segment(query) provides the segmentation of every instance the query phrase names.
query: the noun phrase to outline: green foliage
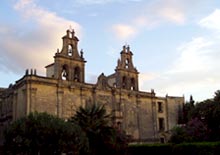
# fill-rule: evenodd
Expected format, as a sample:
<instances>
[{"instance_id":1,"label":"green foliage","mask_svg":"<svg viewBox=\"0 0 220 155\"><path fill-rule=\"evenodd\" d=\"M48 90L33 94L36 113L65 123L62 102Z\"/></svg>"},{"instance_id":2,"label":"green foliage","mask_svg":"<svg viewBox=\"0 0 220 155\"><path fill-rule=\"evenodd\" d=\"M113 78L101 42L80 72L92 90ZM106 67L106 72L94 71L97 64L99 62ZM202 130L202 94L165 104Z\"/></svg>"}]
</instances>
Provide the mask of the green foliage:
<instances>
[{"instance_id":1,"label":"green foliage","mask_svg":"<svg viewBox=\"0 0 220 155\"><path fill-rule=\"evenodd\" d=\"M61 154L61 152L69 153L74 152L72 153L86 152L88 148L88 142L85 136L81 131L80 127L74 124L71 124L59 118L53 116L46 113L32 113L25 117L20 119L14 122L6 129L5 134L5 145L4 143L6 154L29 154L33 155L38 154Z\"/></svg>"},{"instance_id":2,"label":"green foliage","mask_svg":"<svg viewBox=\"0 0 220 155\"><path fill-rule=\"evenodd\" d=\"M209 142L205 142L201 143L201 142L199 143L184 143L176 145L173 145L172 152L173 155L187 155L185 154L190 155L217 155L219 154L220 144L219 142L214 143Z\"/></svg>"},{"instance_id":3,"label":"green foliage","mask_svg":"<svg viewBox=\"0 0 220 155\"><path fill-rule=\"evenodd\" d=\"M217 90L215 93L214 97L214 101L219 103L220 101L220 90Z\"/></svg>"},{"instance_id":4,"label":"green foliage","mask_svg":"<svg viewBox=\"0 0 220 155\"><path fill-rule=\"evenodd\" d=\"M159 155L171 155L172 150L172 146L169 144L136 144L134 145L129 145L128 149L129 155L154 155L152 154Z\"/></svg>"},{"instance_id":5,"label":"green foliage","mask_svg":"<svg viewBox=\"0 0 220 155\"><path fill-rule=\"evenodd\" d=\"M219 141L220 139L220 90L219 90L217 91L216 91L214 96L213 99L208 99L204 101L200 102L195 105L193 100L191 96L190 101L191 102L186 103L183 110L184 114L184 121L185 126L181 127L181 129L175 128L173 129L173 133L171 138L171 142L178 142L178 143L182 142L209 141Z\"/></svg>"},{"instance_id":6,"label":"green foliage","mask_svg":"<svg viewBox=\"0 0 220 155\"><path fill-rule=\"evenodd\" d=\"M199 103L196 106L194 112L192 116L193 118L197 118L203 121L207 126L210 131L209 136L209 140L212 141L216 141L220 140L220 104L220 92L219 90L215 92L215 95L213 99L209 99Z\"/></svg>"},{"instance_id":7,"label":"green foliage","mask_svg":"<svg viewBox=\"0 0 220 155\"><path fill-rule=\"evenodd\" d=\"M179 127L177 126L173 128L171 132L172 132L172 135L170 139L170 142L177 144L180 143L190 141L189 138L190 140L190 136L188 135L187 134L186 128L182 127Z\"/></svg>"},{"instance_id":8,"label":"green foliage","mask_svg":"<svg viewBox=\"0 0 220 155\"><path fill-rule=\"evenodd\" d=\"M105 155L118 153L121 151L125 151L127 144L126 137L124 133L117 130L110 126L111 116L106 114L106 110L104 106L102 105L96 104L93 104L89 105L85 106L87 107L82 107L82 106L76 111L76 115L71 118L69 121L79 125L86 134L89 140L89 144L90 152L91 155L101 155L105 154Z\"/></svg>"},{"instance_id":9,"label":"green foliage","mask_svg":"<svg viewBox=\"0 0 220 155\"><path fill-rule=\"evenodd\" d=\"M190 97L190 101L185 103L183 107L183 119L181 123L181 124L185 124L189 121L190 121L192 117L192 113L194 112L195 107L194 103L196 102L193 100L192 94Z\"/></svg>"},{"instance_id":10,"label":"green foliage","mask_svg":"<svg viewBox=\"0 0 220 155\"><path fill-rule=\"evenodd\" d=\"M219 155L220 147L220 142L202 142L204 143L199 142L201 143L189 143L173 144L167 143L169 144L143 144L129 145L129 155L145 155L149 154L166 155Z\"/></svg>"},{"instance_id":11,"label":"green foliage","mask_svg":"<svg viewBox=\"0 0 220 155\"><path fill-rule=\"evenodd\" d=\"M5 150L5 154L24 154L28 155L47 154L61 154L61 153L85 155L87 154L92 155L99 155L103 154L108 155L118 154L123 155L126 150L127 146L127 140L126 136L123 132L116 129L110 126L111 116L107 115L104 106L93 104L84 108L80 107L76 113L76 115L67 122L59 118L53 116L46 113L32 113L26 117L25 117L13 122L5 131L5 142L4 146Z\"/></svg>"}]
</instances>

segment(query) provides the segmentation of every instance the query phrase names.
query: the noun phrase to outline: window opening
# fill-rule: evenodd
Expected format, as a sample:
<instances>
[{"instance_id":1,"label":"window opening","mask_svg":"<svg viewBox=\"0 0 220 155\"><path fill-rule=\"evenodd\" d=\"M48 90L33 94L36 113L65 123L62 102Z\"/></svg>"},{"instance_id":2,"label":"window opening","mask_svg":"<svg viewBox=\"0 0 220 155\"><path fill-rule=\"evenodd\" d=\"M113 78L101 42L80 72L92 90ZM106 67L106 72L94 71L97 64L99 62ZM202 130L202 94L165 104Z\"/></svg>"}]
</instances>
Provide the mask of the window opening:
<instances>
[{"instance_id":1,"label":"window opening","mask_svg":"<svg viewBox=\"0 0 220 155\"><path fill-rule=\"evenodd\" d=\"M161 137L160 140L161 143L165 143L165 138Z\"/></svg>"},{"instance_id":2,"label":"window opening","mask_svg":"<svg viewBox=\"0 0 220 155\"><path fill-rule=\"evenodd\" d=\"M131 80L131 90L135 90L135 81L133 77Z\"/></svg>"},{"instance_id":3,"label":"window opening","mask_svg":"<svg viewBox=\"0 0 220 155\"><path fill-rule=\"evenodd\" d=\"M125 76L124 76L122 80L122 88L125 89L126 88L127 80Z\"/></svg>"},{"instance_id":4,"label":"window opening","mask_svg":"<svg viewBox=\"0 0 220 155\"><path fill-rule=\"evenodd\" d=\"M128 69L129 67L129 59L126 59L125 64L125 68Z\"/></svg>"},{"instance_id":5,"label":"window opening","mask_svg":"<svg viewBox=\"0 0 220 155\"><path fill-rule=\"evenodd\" d=\"M120 131L122 128L122 123L121 122L117 122L117 127Z\"/></svg>"},{"instance_id":6,"label":"window opening","mask_svg":"<svg viewBox=\"0 0 220 155\"><path fill-rule=\"evenodd\" d=\"M61 76L62 80L68 80L68 76L67 67L65 66L63 66Z\"/></svg>"},{"instance_id":7,"label":"window opening","mask_svg":"<svg viewBox=\"0 0 220 155\"><path fill-rule=\"evenodd\" d=\"M158 102L158 112L162 113L163 111L163 107L162 102Z\"/></svg>"},{"instance_id":8,"label":"window opening","mask_svg":"<svg viewBox=\"0 0 220 155\"><path fill-rule=\"evenodd\" d=\"M159 129L160 131L164 131L165 127L164 126L164 118L159 118Z\"/></svg>"},{"instance_id":9,"label":"window opening","mask_svg":"<svg viewBox=\"0 0 220 155\"><path fill-rule=\"evenodd\" d=\"M80 71L79 67L76 67L74 70L74 81L79 82L80 82Z\"/></svg>"},{"instance_id":10,"label":"window opening","mask_svg":"<svg viewBox=\"0 0 220 155\"><path fill-rule=\"evenodd\" d=\"M73 54L73 50L72 45L68 45L68 56L72 56Z\"/></svg>"}]
</instances>

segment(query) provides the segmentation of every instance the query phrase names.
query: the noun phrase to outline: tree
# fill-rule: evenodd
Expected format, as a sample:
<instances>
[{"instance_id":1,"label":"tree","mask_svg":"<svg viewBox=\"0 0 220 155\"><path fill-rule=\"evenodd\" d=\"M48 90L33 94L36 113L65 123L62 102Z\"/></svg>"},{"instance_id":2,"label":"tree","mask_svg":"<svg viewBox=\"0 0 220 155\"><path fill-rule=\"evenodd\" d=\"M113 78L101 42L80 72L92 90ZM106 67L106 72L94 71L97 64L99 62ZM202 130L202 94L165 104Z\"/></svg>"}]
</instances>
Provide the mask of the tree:
<instances>
[{"instance_id":1,"label":"tree","mask_svg":"<svg viewBox=\"0 0 220 155\"><path fill-rule=\"evenodd\" d=\"M104 105L95 104L91 104L84 107L81 106L76 112L76 115L71 118L69 121L79 125L86 134L89 140L90 155L94 155L113 154L119 152L127 147L125 138L124 134L118 131L112 127L110 126L111 116L107 114Z\"/></svg>"},{"instance_id":2,"label":"tree","mask_svg":"<svg viewBox=\"0 0 220 155\"><path fill-rule=\"evenodd\" d=\"M187 124L185 128L186 128L186 132L189 137L188 142L193 141L191 142L207 141L209 137L208 134L209 136L209 131L207 125L199 119L197 118L193 118L195 119L191 119Z\"/></svg>"},{"instance_id":3,"label":"tree","mask_svg":"<svg viewBox=\"0 0 220 155\"><path fill-rule=\"evenodd\" d=\"M76 154L80 152L86 152L88 145L88 140L82 132L80 127L76 125L65 121L57 117L50 115L46 113L36 113L38 112L30 114L26 117L20 119L14 122L6 129L5 134L5 143L4 143L6 154L29 154L33 155L42 154L60 154L63 152L68 153L72 153Z\"/></svg>"},{"instance_id":4,"label":"tree","mask_svg":"<svg viewBox=\"0 0 220 155\"><path fill-rule=\"evenodd\" d=\"M172 134L170 139L169 142L178 144L179 143L185 142L189 141L189 137L190 138L187 133L186 130L186 128L185 127L175 126L171 131Z\"/></svg>"},{"instance_id":5,"label":"tree","mask_svg":"<svg viewBox=\"0 0 220 155\"><path fill-rule=\"evenodd\" d=\"M214 101L220 103L220 90L217 90L215 93L214 97Z\"/></svg>"},{"instance_id":6,"label":"tree","mask_svg":"<svg viewBox=\"0 0 220 155\"><path fill-rule=\"evenodd\" d=\"M184 127L186 131L186 135L190 136L191 137L190 141L202 141L206 140L209 141L219 141L220 139L220 90L217 90L214 95L213 99L208 99L198 103L195 106L192 98L191 98L189 103L184 104L184 114L185 122L186 126ZM181 136L177 134L179 133L178 132L174 132L172 136ZM182 133L179 134L183 134L183 131Z\"/></svg>"},{"instance_id":7,"label":"tree","mask_svg":"<svg viewBox=\"0 0 220 155\"><path fill-rule=\"evenodd\" d=\"M197 118L193 118L195 119L191 119L186 125L182 126L177 126L172 129L172 135L170 139L170 142L174 143L191 142L207 141L208 139L209 131L207 127L202 121Z\"/></svg>"},{"instance_id":8,"label":"tree","mask_svg":"<svg viewBox=\"0 0 220 155\"><path fill-rule=\"evenodd\" d=\"M181 118L181 124L185 124L192 119L192 114L194 111L195 107L194 103L196 102L193 100L193 97L194 96L190 95L190 100L185 103L183 107L183 118Z\"/></svg>"}]
</instances>

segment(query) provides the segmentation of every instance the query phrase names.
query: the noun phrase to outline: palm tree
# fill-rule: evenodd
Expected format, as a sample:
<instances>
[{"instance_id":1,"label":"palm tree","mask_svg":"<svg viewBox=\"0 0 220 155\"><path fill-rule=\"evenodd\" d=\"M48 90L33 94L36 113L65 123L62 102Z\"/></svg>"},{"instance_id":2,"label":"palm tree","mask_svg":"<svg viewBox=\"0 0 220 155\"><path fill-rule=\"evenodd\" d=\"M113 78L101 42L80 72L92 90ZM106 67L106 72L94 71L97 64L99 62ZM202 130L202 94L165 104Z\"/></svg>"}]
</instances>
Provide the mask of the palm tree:
<instances>
[{"instance_id":1,"label":"palm tree","mask_svg":"<svg viewBox=\"0 0 220 155\"><path fill-rule=\"evenodd\" d=\"M117 151L115 149L117 144L116 142L118 137L117 136L117 132L114 128L110 126L111 117L112 116L107 114L104 105L96 104L91 104L84 107L80 106L75 115L69 120L72 122L79 125L86 134L89 140L90 155L94 155L105 154L105 155L109 154L113 154Z\"/></svg>"},{"instance_id":2,"label":"palm tree","mask_svg":"<svg viewBox=\"0 0 220 155\"><path fill-rule=\"evenodd\" d=\"M106 110L104 106L105 105L96 104L92 104L84 107L80 106L78 110L76 112L75 116L72 117L71 120L72 121L76 123L83 128L84 131L87 132L97 133L101 132L102 129L108 126L109 126L110 121L111 117L110 115L106 114Z\"/></svg>"}]
</instances>

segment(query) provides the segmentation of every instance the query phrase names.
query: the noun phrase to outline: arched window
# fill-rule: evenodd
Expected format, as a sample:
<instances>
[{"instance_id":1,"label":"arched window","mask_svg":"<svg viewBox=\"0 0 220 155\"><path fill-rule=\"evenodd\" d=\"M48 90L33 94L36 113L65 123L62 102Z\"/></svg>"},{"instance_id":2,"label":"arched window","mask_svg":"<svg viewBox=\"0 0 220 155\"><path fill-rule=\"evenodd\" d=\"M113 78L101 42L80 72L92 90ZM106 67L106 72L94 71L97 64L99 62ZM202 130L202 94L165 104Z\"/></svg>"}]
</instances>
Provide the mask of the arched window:
<instances>
[{"instance_id":1,"label":"arched window","mask_svg":"<svg viewBox=\"0 0 220 155\"><path fill-rule=\"evenodd\" d=\"M118 131L119 130L123 129L122 128L122 123L118 121L117 124Z\"/></svg>"},{"instance_id":2,"label":"arched window","mask_svg":"<svg viewBox=\"0 0 220 155\"><path fill-rule=\"evenodd\" d=\"M68 56L72 56L73 54L73 49L72 45L68 45Z\"/></svg>"},{"instance_id":3,"label":"arched window","mask_svg":"<svg viewBox=\"0 0 220 155\"><path fill-rule=\"evenodd\" d=\"M127 79L125 75L122 79L122 88L125 89L127 85Z\"/></svg>"},{"instance_id":4,"label":"arched window","mask_svg":"<svg viewBox=\"0 0 220 155\"><path fill-rule=\"evenodd\" d=\"M67 65L65 65L62 67L61 78L63 80L68 80L68 69Z\"/></svg>"},{"instance_id":5,"label":"arched window","mask_svg":"<svg viewBox=\"0 0 220 155\"><path fill-rule=\"evenodd\" d=\"M79 82L80 82L80 68L79 67L75 67L74 70L74 81Z\"/></svg>"},{"instance_id":6,"label":"arched window","mask_svg":"<svg viewBox=\"0 0 220 155\"><path fill-rule=\"evenodd\" d=\"M129 68L129 59L126 59L125 63L125 67L126 69Z\"/></svg>"},{"instance_id":7,"label":"arched window","mask_svg":"<svg viewBox=\"0 0 220 155\"><path fill-rule=\"evenodd\" d=\"M131 90L135 90L135 79L133 78L131 78Z\"/></svg>"}]
</instances>

